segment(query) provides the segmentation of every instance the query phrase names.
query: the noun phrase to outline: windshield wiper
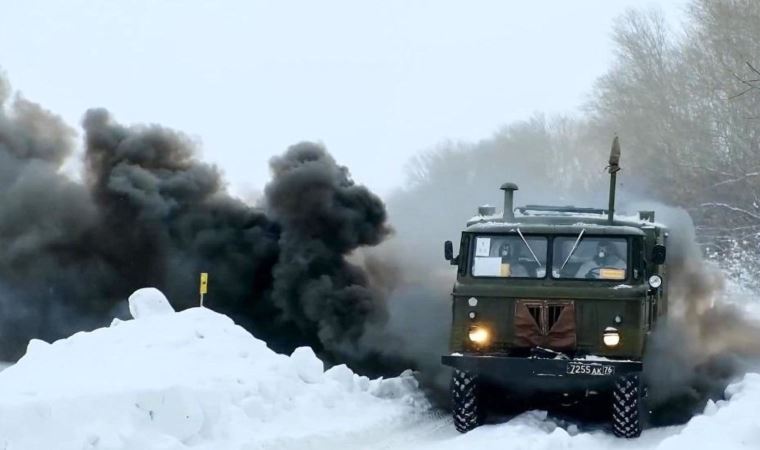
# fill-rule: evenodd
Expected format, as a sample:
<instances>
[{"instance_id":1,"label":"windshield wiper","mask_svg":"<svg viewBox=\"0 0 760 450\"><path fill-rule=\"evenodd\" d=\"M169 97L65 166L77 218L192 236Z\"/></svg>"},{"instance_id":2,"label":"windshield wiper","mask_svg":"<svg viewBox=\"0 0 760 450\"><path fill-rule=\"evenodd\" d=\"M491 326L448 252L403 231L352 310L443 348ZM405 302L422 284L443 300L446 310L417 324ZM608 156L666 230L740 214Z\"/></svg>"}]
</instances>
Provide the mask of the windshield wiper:
<instances>
[{"instance_id":1,"label":"windshield wiper","mask_svg":"<svg viewBox=\"0 0 760 450\"><path fill-rule=\"evenodd\" d=\"M526 246L530 252L538 266L541 267L543 266L530 246L527 241L524 237L520 229L518 228L517 227L517 231L523 242Z\"/></svg>"},{"instance_id":2,"label":"windshield wiper","mask_svg":"<svg viewBox=\"0 0 760 450\"><path fill-rule=\"evenodd\" d=\"M577 248L580 241L585 231L585 227L584 229L582 229L577 238L570 252L564 261L562 265L559 270L560 272L562 271Z\"/></svg>"}]
</instances>

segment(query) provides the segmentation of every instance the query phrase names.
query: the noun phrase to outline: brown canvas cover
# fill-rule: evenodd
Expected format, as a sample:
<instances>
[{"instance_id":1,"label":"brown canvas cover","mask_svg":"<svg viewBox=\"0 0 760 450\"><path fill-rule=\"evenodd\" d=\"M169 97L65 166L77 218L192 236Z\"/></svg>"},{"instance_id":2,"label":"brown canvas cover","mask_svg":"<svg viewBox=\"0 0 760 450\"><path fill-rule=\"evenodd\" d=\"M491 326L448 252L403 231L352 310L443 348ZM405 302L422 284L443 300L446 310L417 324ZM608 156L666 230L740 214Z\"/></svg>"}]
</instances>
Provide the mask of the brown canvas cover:
<instances>
[{"instance_id":1,"label":"brown canvas cover","mask_svg":"<svg viewBox=\"0 0 760 450\"><path fill-rule=\"evenodd\" d=\"M528 347L541 347L561 351L574 350L576 346L576 328L574 303L570 301L554 301L518 300L515 307L514 323L515 337L515 346L523 348ZM561 306L562 310L554 323L549 319L549 306ZM532 309L535 314L530 314Z\"/></svg>"}]
</instances>

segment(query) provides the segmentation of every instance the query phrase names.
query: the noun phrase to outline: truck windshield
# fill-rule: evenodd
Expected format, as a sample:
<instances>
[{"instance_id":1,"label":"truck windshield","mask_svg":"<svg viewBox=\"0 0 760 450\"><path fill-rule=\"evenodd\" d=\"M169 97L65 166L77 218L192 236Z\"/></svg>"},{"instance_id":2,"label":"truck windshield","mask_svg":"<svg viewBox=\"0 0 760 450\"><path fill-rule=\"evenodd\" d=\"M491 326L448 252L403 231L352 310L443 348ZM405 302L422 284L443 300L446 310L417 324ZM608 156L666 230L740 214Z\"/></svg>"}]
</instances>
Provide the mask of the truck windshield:
<instances>
[{"instance_id":1,"label":"truck windshield","mask_svg":"<svg viewBox=\"0 0 760 450\"><path fill-rule=\"evenodd\" d=\"M472 264L472 275L478 277L543 278L546 274L548 241L546 237L539 237L527 235L522 236L516 235L483 235L475 237Z\"/></svg>"},{"instance_id":2,"label":"truck windshield","mask_svg":"<svg viewBox=\"0 0 760 450\"><path fill-rule=\"evenodd\" d=\"M578 243L577 247L573 250L578 237L565 236L554 238L553 249L553 255L552 274L554 278L586 279L623 280L627 278L627 240L623 238L618 238L583 236ZM564 267L561 266L567 261Z\"/></svg>"}]
</instances>

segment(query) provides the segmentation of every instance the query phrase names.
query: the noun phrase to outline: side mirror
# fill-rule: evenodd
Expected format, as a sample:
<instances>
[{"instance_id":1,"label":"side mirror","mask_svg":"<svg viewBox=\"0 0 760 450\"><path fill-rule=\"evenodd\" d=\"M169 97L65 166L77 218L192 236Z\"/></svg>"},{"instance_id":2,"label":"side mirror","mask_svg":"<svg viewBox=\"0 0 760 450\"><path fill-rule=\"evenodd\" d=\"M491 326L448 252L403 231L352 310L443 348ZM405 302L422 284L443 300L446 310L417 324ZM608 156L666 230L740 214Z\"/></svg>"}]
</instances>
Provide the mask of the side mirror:
<instances>
[{"instance_id":1,"label":"side mirror","mask_svg":"<svg viewBox=\"0 0 760 450\"><path fill-rule=\"evenodd\" d=\"M666 259L666 247L662 245L655 245L652 252L652 262L657 265L665 264Z\"/></svg>"},{"instance_id":2,"label":"side mirror","mask_svg":"<svg viewBox=\"0 0 760 450\"><path fill-rule=\"evenodd\" d=\"M444 256L447 261L452 261L453 259L453 246L452 242L447 240L444 244Z\"/></svg>"}]
</instances>

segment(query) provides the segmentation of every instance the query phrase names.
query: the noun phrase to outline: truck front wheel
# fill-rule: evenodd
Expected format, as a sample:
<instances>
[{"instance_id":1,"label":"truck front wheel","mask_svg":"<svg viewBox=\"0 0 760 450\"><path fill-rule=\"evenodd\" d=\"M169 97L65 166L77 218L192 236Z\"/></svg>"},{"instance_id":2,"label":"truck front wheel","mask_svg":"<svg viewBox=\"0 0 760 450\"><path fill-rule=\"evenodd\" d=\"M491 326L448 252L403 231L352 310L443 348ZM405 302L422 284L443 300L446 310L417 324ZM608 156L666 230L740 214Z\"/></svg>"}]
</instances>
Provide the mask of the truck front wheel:
<instances>
[{"instance_id":1,"label":"truck front wheel","mask_svg":"<svg viewBox=\"0 0 760 450\"><path fill-rule=\"evenodd\" d=\"M465 371L455 370L451 382L451 396L453 405L453 419L456 429L461 433L465 433L477 427L483 423L484 415L481 392L481 388L478 382L478 377Z\"/></svg>"},{"instance_id":2,"label":"truck front wheel","mask_svg":"<svg viewBox=\"0 0 760 450\"><path fill-rule=\"evenodd\" d=\"M642 431L641 418L641 412L643 408L642 389L639 375L627 375L618 378L615 383L612 394L612 422L613 432L616 436L626 438L632 438L639 437Z\"/></svg>"}]
</instances>

